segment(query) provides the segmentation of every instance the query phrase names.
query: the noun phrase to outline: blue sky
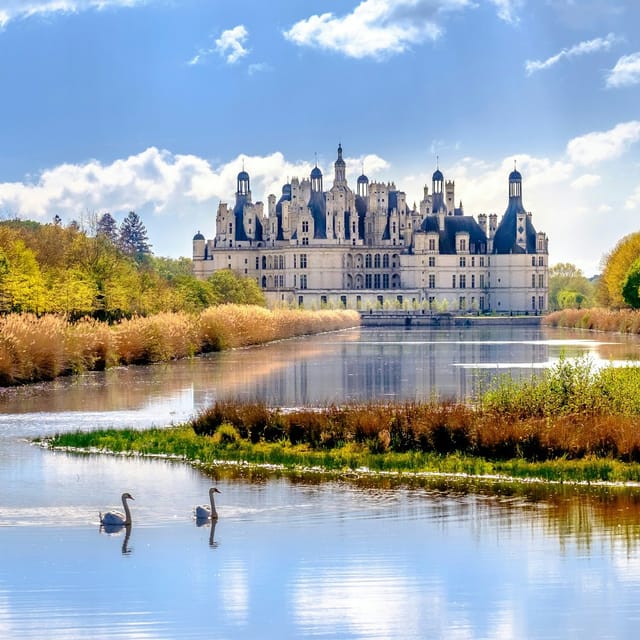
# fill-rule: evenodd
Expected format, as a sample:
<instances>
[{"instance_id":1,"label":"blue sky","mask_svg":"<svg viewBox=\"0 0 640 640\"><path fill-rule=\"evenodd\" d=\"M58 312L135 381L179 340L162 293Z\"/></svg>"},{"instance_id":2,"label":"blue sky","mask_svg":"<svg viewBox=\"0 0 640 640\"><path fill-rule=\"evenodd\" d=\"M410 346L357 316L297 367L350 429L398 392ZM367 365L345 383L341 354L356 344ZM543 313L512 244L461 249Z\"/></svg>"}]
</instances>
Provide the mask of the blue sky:
<instances>
[{"instance_id":1,"label":"blue sky","mask_svg":"<svg viewBox=\"0 0 640 640\"><path fill-rule=\"evenodd\" d=\"M392 181L407 194L409 202L418 201L438 162L446 178L456 181L456 199L462 201L467 214L505 212L508 174L515 162L523 175L523 199L536 227L549 235L551 262L573 261L589 276L598 272L600 260L626 234L640 230L640 2L629 0L167 0L0 0L0 218L18 217L48 222L57 214L90 227L92 218L109 210L119 222L131 208L141 216L156 254L174 257L191 255L191 238L197 230L213 238L218 201L233 201L235 178L243 163L250 175L253 199L265 201L289 176L307 176L316 159L330 187L337 144L342 142L352 186L363 167L370 179Z\"/></svg>"}]
</instances>

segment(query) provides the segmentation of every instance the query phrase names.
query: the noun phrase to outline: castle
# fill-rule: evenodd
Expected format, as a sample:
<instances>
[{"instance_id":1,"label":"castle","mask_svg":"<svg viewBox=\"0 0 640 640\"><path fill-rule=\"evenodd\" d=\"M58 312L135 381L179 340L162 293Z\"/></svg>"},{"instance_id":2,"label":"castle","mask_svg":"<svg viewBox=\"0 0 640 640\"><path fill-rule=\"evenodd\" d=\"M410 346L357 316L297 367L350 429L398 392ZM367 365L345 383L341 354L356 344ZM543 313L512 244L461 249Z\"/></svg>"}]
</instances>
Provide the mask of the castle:
<instances>
[{"instance_id":1,"label":"castle","mask_svg":"<svg viewBox=\"0 0 640 640\"><path fill-rule=\"evenodd\" d=\"M542 313L548 306L548 241L545 233L534 230L531 213L525 210L522 201L522 176L515 168L508 176L508 207L499 222L496 214L465 215L462 204L455 206L455 182L446 180L438 167L433 174L431 193L426 185L420 206L408 207L405 193L397 189L394 183L370 182L364 174L358 178L355 192L348 186L342 148L339 144L332 186L325 192L322 172L316 165L308 178L294 178L282 187L282 196L269 195L266 210L263 202L253 202L249 175L244 169L238 175L234 207L220 201L216 214L216 238L207 240L199 231L193 238L193 274L204 279L220 269L230 269L240 275L256 278L270 305L296 304L310 309L328 306L362 309L394 306L438 310L523 313Z\"/></svg>"}]
</instances>

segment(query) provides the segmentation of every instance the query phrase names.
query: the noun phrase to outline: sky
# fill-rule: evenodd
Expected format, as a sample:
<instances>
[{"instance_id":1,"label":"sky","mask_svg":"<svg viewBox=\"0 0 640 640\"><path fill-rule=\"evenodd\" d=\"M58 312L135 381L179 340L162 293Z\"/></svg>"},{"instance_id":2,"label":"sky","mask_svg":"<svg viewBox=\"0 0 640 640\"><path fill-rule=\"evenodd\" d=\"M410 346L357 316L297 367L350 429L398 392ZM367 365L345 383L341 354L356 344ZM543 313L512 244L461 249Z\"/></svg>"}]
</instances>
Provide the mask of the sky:
<instances>
[{"instance_id":1,"label":"sky","mask_svg":"<svg viewBox=\"0 0 640 640\"><path fill-rule=\"evenodd\" d=\"M599 272L602 258L627 234L640 230L640 8L638 0L256 0L0 0L0 219L20 218L48 223L58 214L66 225L74 219L90 232L96 218L108 211L120 222L133 209L145 223L154 254L167 257L191 256L193 235L198 231L213 239L218 202L234 202L237 174L244 167L250 176L253 201L264 201L292 176L306 177L316 163L323 172L325 189L331 187L337 146L342 143L351 187L363 169L370 179L393 183L417 204L437 165L455 187L466 214L505 213L509 173L515 165L523 176L523 206L533 214L533 226L549 235L550 263L572 262L589 277Z\"/></svg>"}]
</instances>

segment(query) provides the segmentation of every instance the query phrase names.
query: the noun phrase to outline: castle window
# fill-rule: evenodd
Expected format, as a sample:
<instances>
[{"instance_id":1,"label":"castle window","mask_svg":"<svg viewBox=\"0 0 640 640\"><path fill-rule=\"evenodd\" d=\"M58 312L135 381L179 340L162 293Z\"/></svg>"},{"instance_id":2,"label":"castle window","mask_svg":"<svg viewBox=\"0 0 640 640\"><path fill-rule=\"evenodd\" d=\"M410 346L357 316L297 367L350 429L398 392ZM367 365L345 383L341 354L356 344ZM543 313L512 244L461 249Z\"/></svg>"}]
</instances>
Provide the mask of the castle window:
<instances>
[{"instance_id":1,"label":"castle window","mask_svg":"<svg viewBox=\"0 0 640 640\"><path fill-rule=\"evenodd\" d=\"M475 265L475 257L471 257L471 267L474 267Z\"/></svg>"},{"instance_id":2,"label":"castle window","mask_svg":"<svg viewBox=\"0 0 640 640\"><path fill-rule=\"evenodd\" d=\"M460 296L459 299L459 308L460 310L464 310L466 307L466 300L465 296Z\"/></svg>"},{"instance_id":3,"label":"castle window","mask_svg":"<svg viewBox=\"0 0 640 640\"><path fill-rule=\"evenodd\" d=\"M381 278L379 273L375 273L377 274L374 274L374 288L376 289L380 289L381 287Z\"/></svg>"},{"instance_id":4,"label":"castle window","mask_svg":"<svg viewBox=\"0 0 640 640\"><path fill-rule=\"evenodd\" d=\"M371 254L366 254L365 259L365 268L371 268L372 266L372 258Z\"/></svg>"},{"instance_id":5,"label":"castle window","mask_svg":"<svg viewBox=\"0 0 640 640\"><path fill-rule=\"evenodd\" d=\"M389 256L390 255L386 254L384 256L383 254L382 262L383 268L389 268Z\"/></svg>"},{"instance_id":6,"label":"castle window","mask_svg":"<svg viewBox=\"0 0 640 640\"><path fill-rule=\"evenodd\" d=\"M452 276L452 288L456 289L456 276L454 273Z\"/></svg>"},{"instance_id":7,"label":"castle window","mask_svg":"<svg viewBox=\"0 0 640 640\"><path fill-rule=\"evenodd\" d=\"M374 268L379 269L381 264L381 258L380 254L375 254L374 259Z\"/></svg>"},{"instance_id":8,"label":"castle window","mask_svg":"<svg viewBox=\"0 0 640 640\"><path fill-rule=\"evenodd\" d=\"M531 301L531 307L534 311L536 307L536 300L535 296L532 296Z\"/></svg>"},{"instance_id":9,"label":"castle window","mask_svg":"<svg viewBox=\"0 0 640 640\"><path fill-rule=\"evenodd\" d=\"M473 273L471 276L471 288L475 288L475 276Z\"/></svg>"},{"instance_id":10,"label":"castle window","mask_svg":"<svg viewBox=\"0 0 640 640\"><path fill-rule=\"evenodd\" d=\"M365 274L365 288L370 289L372 288L372 276L370 273L366 273L368 274Z\"/></svg>"},{"instance_id":11,"label":"castle window","mask_svg":"<svg viewBox=\"0 0 640 640\"><path fill-rule=\"evenodd\" d=\"M538 261L538 266L544 266L544 258L541 256L539 256Z\"/></svg>"},{"instance_id":12,"label":"castle window","mask_svg":"<svg viewBox=\"0 0 640 640\"><path fill-rule=\"evenodd\" d=\"M382 286L384 289L388 289L389 287L389 275L388 273L384 273L382 277Z\"/></svg>"},{"instance_id":13,"label":"castle window","mask_svg":"<svg viewBox=\"0 0 640 640\"><path fill-rule=\"evenodd\" d=\"M302 221L302 232L304 233L308 233L309 231L309 223L307 220L303 220L305 221Z\"/></svg>"},{"instance_id":14,"label":"castle window","mask_svg":"<svg viewBox=\"0 0 640 640\"><path fill-rule=\"evenodd\" d=\"M301 276L300 274L300 289L307 289L307 276L306 274L302 274Z\"/></svg>"},{"instance_id":15,"label":"castle window","mask_svg":"<svg viewBox=\"0 0 640 640\"><path fill-rule=\"evenodd\" d=\"M309 238L307 237L303 237L302 240L302 245L307 246L309 245Z\"/></svg>"},{"instance_id":16,"label":"castle window","mask_svg":"<svg viewBox=\"0 0 640 640\"><path fill-rule=\"evenodd\" d=\"M228 233L231 234L233 233L233 224L231 223L229 223L228 228Z\"/></svg>"},{"instance_id":17,"label":"castle window","mask_svg":"<svg viewBox=\"0 0 640 640\"><path fill-rule=\"evenodd\" d=\"M463 256L459 258L459 266L464 268L465 266L466 268L466 258Z\"/></svg>"},{"instance_id":18,"label":"castle window","mask_svg":"<svg viewBox=\"0 0 640 640\"><path fill-rule=\"evenodd\" d=\"M431 273L428 277L428 287L432 289L435 288L436 284L435 283L435 274Z\"/></svg>"},{"instance_id":19,"label":"castle window","mask_svg":"<svg viewBox=\"0 0 640 640\"><path fill-rule=\"evenodd\" d=\"M463 289L466 288L466 275L462 274L459 277L459 288Z\"/></svg>"},{"instance_id":20,"label":"castle window","mask_svg":"<svg viewBox=\"0 0 640 640\"><path fill-rule=\"evenodd\" d=\"M535 284L535 274L532 274L531 277L531 286L533 289L536 285Z\"/></svg>"},{"instance_id":21,"label":"castle window","mask_svg":"<svg viewBox=\"0 0 640 640\"><path fill-rule=\"evenodd\" d=\"M543 274L539 274L538 277L538 287L543 288L544 286L544 276Z\"/></svg>"},{"instance_id":22,"label":"castle window","mask_svg":"<svg viewBox=\"0 0 640 640\"><path fill-rule=\"evenodd\" d=\"M485 298L484 296L480 296L479 299L479 306L480 310L484 310L485 306Z\"/></svg>"},{"instance_id":23,"label":"castle window","mask_svg":"<svg viewBox=\"0 0 640 640\"><path fill-rule=\"evenodd\" d=\"M479 277L479 286L481 289L485 288L485 278L484 274L480 274Z\"/></svg>"},{"instance_id":24,"label":"castle window","mask_svg":"<svg viewBox=\"0 0 640 640\"><path fill-rule=\"evenodd\" d=\"M480 256L479 261L479 265L480 267L484 267L485 263L484 256Z\"/></svg>"},{"instance_id":25,"label":"castle window","mask_svg":"<svg viewBox=\"0 0 640 640\"><path fill-rule=\"evenodd\" d=\"M543 310L545 306L544 301L544 296L539 296L538 302L538 306L540 310Z\"/></svg>"},{"instance_id":26,"label":"castle window","mask_svg":"<svg viewBox=\"0 0 640 640\"><path fill-rule=\"evenodd\" d=\"M436 265L436 261L435 256L430 256L428 259L428 266L431 267L435 267Z\"/></svg>"},{"instance_id":27,"label":"castle window","mask_svg":"<svg viewBox=\"0 0 640 640\"><path fill-rule=\"evenodd\" d=\"M307 254L300 254L300 268L302 269L306 269L307 267Z\"/></svg>"},{"instance_id":28,"label":"castle window","mask_svg":"<svg viewBox=\"0 0 640 640\"><path fill-rule=\"evenodd\" d=\"M428 250L431 251L435 251L436 249L435 239L433 238L429 238L428 243Z\"/></svg>"},{"instance_id":29,"label":"castle window","mask_svg":"<svg viewBox=\"0 0 640 640\"><path fill-rule=\"evenodd\" d=\"M536 260L535 256L532 256L531 259L531 265L534 266L536 265Z\"/></svg>"}]
</instances>

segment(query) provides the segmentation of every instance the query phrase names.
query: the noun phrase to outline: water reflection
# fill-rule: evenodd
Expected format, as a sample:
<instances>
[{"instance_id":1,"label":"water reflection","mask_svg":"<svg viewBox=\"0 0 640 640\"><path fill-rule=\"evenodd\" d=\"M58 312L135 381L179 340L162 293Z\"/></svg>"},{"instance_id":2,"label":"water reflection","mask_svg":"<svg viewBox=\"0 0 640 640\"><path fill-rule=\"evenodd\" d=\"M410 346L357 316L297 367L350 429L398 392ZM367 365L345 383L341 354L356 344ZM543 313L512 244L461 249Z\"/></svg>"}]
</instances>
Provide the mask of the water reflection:
<instances>
[{"instance_id":1,"label":"water reflection","mask_svg":"<svg viewBox=\"0 0 640 640\"><path fill-rule=\"evenodd\" d=\"M592 336L564 330L500 327L471 329L358 329L217 354L173 363L142 367L119 368L22 388L0 390L0 412L16 417L11 421L24 435L77 428L106 427L125 423L130 426L163 425L184 420L218 399L260 399L272 405L293 406L376 399L422 399L433 396L468 398L496 375L529 376L557 361L561 355L570 358L588 355L596 364L637 361L640 351L640 340L634 336ZM69 411L73 413L71 424L67 424ZM0 425L7 420L0 417Z\"/></svg>"},{"instance_id":2,"label":"water reflection","mask_svg":"<svg viewBox=\"0 0 640 640\"><path fill-rule=\"evenodd\" d=\"M132 550L129 546L130 537L132 528L131 524L126 525L122 524L121 525L113 524L100 524L100 532L103 532L108 535L119 535L124 533L123 543L122 541L121 551L123 555L129 554Z\"/></svg>"},{"instance_id":3,"label":"water reflection","mask_svg":"<svg viewBox=\"0 0 640 640\"><path fill-rule=\"evenodd\" d=\"M640 591L640 494L637 488L544 486L458 478L329 476L309 473L291 477L240 466L215 468L213 479L179 462L47 452L22 442L22 436L111 425L121 427L163 425L184 419L219 397L260 398L279 406L374 398L423 398L435 393L463 396L473 391L478 375L520 371L527 376L565 353L569 358L587 353L600 361L638 358L638 340L621 336L586 339L584 333L492 330L361 330L305 339L152 367L133 367L0 392L0 638L308 638L343 639L636 637ZM135 493L135 554L131 554L131 527L95 535L97 504L106 504L105 487ZM191 511L214 482L223 492L220 522L194 523ZM114 553L113 543L122 536L122 554Z\"/></svg>"}]
</instances>

